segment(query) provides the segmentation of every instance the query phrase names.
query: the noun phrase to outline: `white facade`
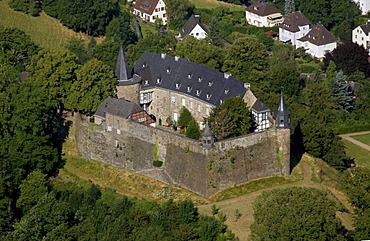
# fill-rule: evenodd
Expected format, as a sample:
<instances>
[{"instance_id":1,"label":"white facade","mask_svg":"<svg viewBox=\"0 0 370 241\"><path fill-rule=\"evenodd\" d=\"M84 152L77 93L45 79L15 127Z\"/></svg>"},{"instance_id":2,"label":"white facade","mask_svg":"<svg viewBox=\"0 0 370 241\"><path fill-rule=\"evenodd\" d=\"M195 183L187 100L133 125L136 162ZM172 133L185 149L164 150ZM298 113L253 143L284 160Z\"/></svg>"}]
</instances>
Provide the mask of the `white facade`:
<instances>
[{"instance_id":1,"label":"white facade","mask_svg":"<svg viewBox=\"0 0 370 241\"><path fill-rule=\"evenodd\" d=\"M277 25L283 22L284 19L283 18L282 14L278 13L271 14L266 16L260 16L256 14L246 11L246 19L248 24L253 25L259 27L272 27Z\"/></svg>"},{"instance_id":2,"label":"white facade","mask_svg":"<svg viewBox=\"0 0 370 241\"><path fill-rule=\"evenodd\" d=\"M256 112L256 111L252 109L251 111L252 115L252 118L254 122L255 122L257 126L255 130L255 132L258 132L265 131L270 128L270 123L268 119L270 116L271 118L271 114L269 111L261 112Z\"/></svg>"},{"instance_id":3,"label":"white facade","mask_svg":"<svg viewBox=\"0 0 370 241\"><path fill-rule=\"evenodd\" d=\"M360 10L361 10L362 14L365 15L369 12L370 8L370 0L351 0L354 2L358 5Z\"/></svg>"},{"instance_id":4,"label":"white facade","mask_svg":"<svg viewBox=\"0 0 370 241\"><path fill-rule=\"evenodd\" d=\"M362 26L357 26L352 32L352 42L364 47L369 53L370 43L370 37L369 32L365 32L361 27ZM370 29L370 23L365 24L368 25L369 29Z\"/></svg>"},{"instance_id":5,"label":"white facade","mask_svg":"<svg viewBox=\"0 0 370 241\"><path fill-rule=\"evenodd\" d=\"M192 36L197 39L203 39L207 37L207 33L198 23L192 30L189 34L191 36Z\"/></svg>"},{"instance_id":6,"label":"white facade","mask_svg":"<svg viewBox=\"0 0 370 241\"><path fill-rule=\"evenodd\" d=\"M335 42L330 43L322 45L317 45L313 44L308 41L303 41L297 40L297 43L296 48L298 48L303 47L305 50L305 52L320 59L323 59L326 53L333 51L337 46L337 43Z\"/></svg>"},{"instance_id":7,"label":"white facade","mask_svg":"<svg viewBox=\"0 0 370 241\"><path fill-rule=\"evenodd\" d=\"M163 0L159 0L155 7L149 7L148 11L142 9L136 5L134 7L133 13L138 16L145 21L152 22L150 23L155 23L156 19L161 19L163 25L167 24L167 17L165 4ZM155 2L157 1L153 1L151 2Z\"/></svg>"},{"instance_id":8,"label":"white facade","mask_svg":"<svg viewBox=\"0 0 370 241\"><path fill-rule=\"evenodd\" d=\"M311 29L310 25L308 23L307 25L299 26L298 25L299 31L297 32L292 32L283 28L279 27L279 40L283 42L291 42L291 44L295 46L297 44L297 40L301 38L307 34Z\"/></svg>"}]
</instances>

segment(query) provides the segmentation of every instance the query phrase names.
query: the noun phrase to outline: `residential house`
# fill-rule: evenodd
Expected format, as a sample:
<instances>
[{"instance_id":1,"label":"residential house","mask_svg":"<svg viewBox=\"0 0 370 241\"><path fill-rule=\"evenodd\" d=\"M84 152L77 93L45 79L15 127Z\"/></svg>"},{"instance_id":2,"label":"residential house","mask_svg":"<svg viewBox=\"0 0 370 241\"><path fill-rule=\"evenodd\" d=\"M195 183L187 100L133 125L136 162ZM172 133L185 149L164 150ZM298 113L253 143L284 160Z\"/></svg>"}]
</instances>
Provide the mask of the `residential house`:
<instances>
[{"instance_id":1,"label":"residential house","mask_svg":"<svg viewBox=\"0 0 370 241\"><path fill-rule=\"evenodd\" d=\"M296 41L296 48L304 48L306 52L307 53L311 55L320 59L323 59L326 53L333 51L337 46L337 42L335 37L320 23L314 25L310 31L304 36Z\"/></svg>"},{"instance_id":2,"label":"residential house","mask_svg":"<svg viewBox=\"0 0 370 241\"><path fill-rule=\"evenodd\" d=\"M139 92L139 105L150 114L154 115L159 123L164 123L168 118L177 122L182 108L185 106L203 129L204 125L204 118L209 116L212 109L222 104L228 97L239 97L243 99L249 109L254 113L265 113L264 119L258 119L260 126L257 131L263 131L271 126L264 121L272 114L269 108L252 110L257 99L252 92L249 84L244 84L227 73L222 73L211 68L194 63L185 58L175 57L164 54L146 52L134 63L134 75L141 79L140 84L133 78L124 85L117 85L118 96L135 95L134 90ZM256 121L258 117L253 117Z\"/></svg>"},{"instance_id":3,"label":"residential house","mask_svg":"<svg viewBox=\"0 0 370 241\"><path fill-rule=\"evenodd\" d=\"M364 47L369 53L370 54L369 49L370 51L370 20L368 20L366 24L356 27L352 32L352 42Z\"/></svg>"},{"instance_id":4,"label":"residential house","mask_svg":"<svg viewBox=\"0 0 370 241\"><path fill-rule=\"evenodd\" d=\"M134 5L133 13L138 16L145 21L147 21L153 23L158 19L162 19L162 24L167 24L167 17L165 4L163 0L137 0L135 4Z\"/></svg>"},{"instance_id":5,"label":"residential house","mask_svg":"<svg viewBox=\"0 0 370 241\"><path fill-rule=\"evenodd\" d=\"M94 121L96 124L100 124L104 121L106 121L107 115L115 117L119 117L117 120L118 122L120 118L126 119L140 123L150 125L155 125L155 120L150 116L149 116L147 112L142 109L139 105L124 98L117 98L109 97L103 101L98 108L94 116ZM113 126L109 125L107 131L112 131ZM117 129L117 132L121 132L120 129ZM116 123L112 122L113 125ZM122 134L118 133L116 134Z\"/></svg>"},{"instance_id":6,"label":"residential house","mask_svg":"<svg viewBox=\"0 0 370 241\"><path fill-rule=\"evenodd\" d=\"M197 39L202 39L206 38L208 33L208 29L200 22L200 18L199 15L192 15L185 24L180 30L178 37L179 40L181 40L185 38L187 35L192 36Z\"/></svg>"},{"instance_id":7,"label":"residential house","mask_svg":"<svg viewBox=\"0 0 370 241\"><path fill-rule=\"evenodd\" d=\"M357 3L358 6L362 13L362 15L366 15L369 12L370 8L370 0L351 0L356 3Z\"/></svg>"},{"instance_id":8,"label":"residential house","mask_svg":"<svg viewBox=\"0 0 370 241\"><path fill-rule=\"evenodd\" d=\"M246 19L248 24L253 25L259 27L270 27L278 25L283 22L284 19L282 14L280 10L270 4L267 3L263 1L256 1L246 8Z\"/></svg>"},{"instance_id":9,"label":"residential house","mask_svg":"<svg viewBox=\"0 0 370 241\"><path fill-rule=\"evenodd\" d=\"M299 11L298 11L290 13L287 17L286 15L284 18L284 22L279 25L279 39L280 41L285 43L289 43L295 46L296 44L296 40L301 38L307 34L311 29L312 24L309 19L307 19L303 13Z\"/></svg>"}]
</instances>

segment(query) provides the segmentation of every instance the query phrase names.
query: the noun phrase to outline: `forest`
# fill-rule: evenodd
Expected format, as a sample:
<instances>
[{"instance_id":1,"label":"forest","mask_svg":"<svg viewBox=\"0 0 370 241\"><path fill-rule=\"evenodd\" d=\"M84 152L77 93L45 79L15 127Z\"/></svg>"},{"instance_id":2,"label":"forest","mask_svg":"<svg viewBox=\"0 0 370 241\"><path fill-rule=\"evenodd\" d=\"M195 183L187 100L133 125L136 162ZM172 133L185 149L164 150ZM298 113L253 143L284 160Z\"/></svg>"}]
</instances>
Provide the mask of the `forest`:
<instances>
[{"instance_id":1,"label":"forest","mask_svg":"<svg viewBox=\"0 0 370 241\"><path fill-rule=\"evenodd\" d=\"M0 236L5 240L55 239L72 240L78 239L137 240L229 240L235 239L222 222L214 218L200 216L191 201L159 203L122 197L107 202L98 187L92 184L86 189L73 184L55 185L49 182L50 178L56 175L64 163L61 153L61 146L65 137L62 130L66 127L61 117L62 110L92 113L108 95L114 95L115 81L113 71L120 43L124 46L130 66L146 51L176 55L223 72L228 72L241 81L250 83L254 94L273 110L277 106L282 85L284 95L291 113L292 131L292 149L295 155L305 152L322 159L341 172L343 188L356 208L355 231L345 233L334 218L332 227L341 238L358 240L370 234L370 227L367 221L370 217L369 170L363 168L347 169L352 161L346 154L338 134L369 129L370 105L370 67L366 50L350 41L351 29L364 21L350 0L295 1L295 6L314 22L320 21L343 42L336 50L326 56L323 62L308 55L301 49L279 43L263 33L269 29L246 26L244 12L232 12L226 8L208 9L197 9L187 1L170 0L169 21L166 31L157 31L161 26L148 26L129 14L126 8L120 9L118 0L105 5L105 1L84 1L85 5L61 1L25 1L13 0L10 4L14 9L36 15L42 10L59 20L69 28L87 33L92 36L105 35L104 41L98 44L92 39L88 44L79 39L71 39L63 50L46 50L32 42L31 38L19 30L0 26L0 200ZM174 34L192 13L200 14L203 23L207 25L210 31L207 40L198 40L189 37L181 42L176 41ZM235 100L229 100L211 114L211 118L232 115L238 118L246 113ZM221 138L245 134L250 120L242 123L229 123L234 129L219 134ZM190 128L188 135L199 139L199 130L190 117L180 125ZM264 235L261 222L255 224L256 240ZM284 1L272 1L279 8L284 9ZM329 207L333 203L325 201L319 205ZM273 197L283 196L287 193L271 193ZM294 190L291 195L299 194L301 190ZM256 202L256 210L264 204ZM312 196L324 195L311 191ZM81 16L82 6L87 14Z\"/></svg>"}]
</instances>

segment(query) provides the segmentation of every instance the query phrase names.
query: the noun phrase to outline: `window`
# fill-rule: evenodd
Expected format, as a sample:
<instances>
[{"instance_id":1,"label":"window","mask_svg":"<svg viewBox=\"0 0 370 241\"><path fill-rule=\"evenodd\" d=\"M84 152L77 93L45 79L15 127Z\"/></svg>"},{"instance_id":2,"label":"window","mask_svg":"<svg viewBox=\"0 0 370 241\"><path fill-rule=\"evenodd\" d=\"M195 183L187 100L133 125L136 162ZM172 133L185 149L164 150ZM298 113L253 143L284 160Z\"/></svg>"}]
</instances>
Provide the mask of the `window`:
<instances>
[{"instance_id":1,"label":"window","mask_svg":"<svg viewBox=\"0 0 370 241\"><path fill-rule=\"evenodd\" d=\"M121 135L119 134L121 134L121 130L119 129L117 129L117 134Z\"/></svg>"},{"instance_id":2,"label":"window","mask_svg":"<svg viewBox=\"0 0 370 241\"><path fill-rule=\"evenodd\" d=\"M225 89L224 92L226 94L228 94L229 90L230 89Z\"/></svg>"},{"instance_id":3,"label":"window","mask_svg":"<svg viewBox=\"0 0 370 241\"><path fill-rule=\"evenodd\" d=\"M203 77L199 77L198 80L199 83L201 83L203 79Z\"/></svg>"},{"instance_id":4,"label":"window","mask_svg":"<svg viewBox=\"0 0 370 241\"><path fill-rule=\"evenodd\" d=\"M199 33L196 33L196 36L199 36Z\"/></svg>"},{"instance_id":5,"label":"window","mask_svg":"<svg viewBox=\"0 0 370 241\"><path fill-rule=\"evenodd\" d=\"M172 96L171 98L171 102L174 103L176 102L176 100L175 96Z\"/></svg>"},{"instance_id":6,"label":"window","mask_svg":"<svg viewBox=\"0 0 370 241\"><path fill-rule=\"evenodd\" d=\"M192 74L190 72L187 77L189 79L193 78L192 77Z\"/></svg>"},{"instance_id":7,"label":"window","mask_svg":"<svg viewBox=\"0 0 370 241\"><path fill-rule=\"evenodd\" d=\"M197 96L200 96L201 92L201 90L197 90L196 93Z\"/></svg>"},{"instance_id":8,"label":"window","mask_svg":"<svg viewBox=\"0 0 370 241\"><path fill-rule=\"evenodd\" d=\"M112 126L108 126L107 129L108 132L111 132L112 130Z\"/></svg>"},{"instance_id":9,"label":"window","mask_svg":"<svg viewBox=\"0 0 370 241\"><path fill-rule=\"evenodd\" d=\"M171 68L169 66L166 71L168 75L169 74L171 73Z\"/></svg>"},{"instance_id":10,"label":"window","mask_svg":"<svg viewBox=\"0 0 370 241\"><path fill-rule=\"evenodd\" d=\"M198 112L201 112L201 105L198 104Z\"/></svg>"},{"instance_id":11,"label":"window","mask_svg":"<svg viewBox=\"0 0 370 241\"><path fill-rule=\"evenodd\" d=\"M211 98L212 94L206 94L206 99L209 100Z\"/></svg>"},{"instance_id":12,"label":"window","mask_svg":"<svg viewBox=\"0 0 370 241\"><path fill-rule=\"evenodd\" d=\"M149 85L149 81L147 80L145 80L144 83L144 85Z\"/></svg>"},{"instance_id":13,"label":"window","mask_svg":"<svg viewBox=\"0 0 370 241\"><path fill-rule=\"evenodd\" d=\"M209 115L209 109L210 108L206 107L206 115Z\"/></svg>"},{"instance_id":14,"label":"window","mask_svg":"<svg viewBox=\"0 0 370 241\"><path fill-rule=\"evenodd\" d=\"M190 109L193 109L193 103L194 102L190 101Z\"/></svg>"},{"instance_id":15,"label":"window","mask_svg":"<svg viewBox=\"0 0 370 241\"><path fill-rule=\"evenodd\" d=\"M220 98L220 104L224 103L223 102L222 98L221 100Z\"/></svg>"},{"instance_id":16,"label":"window","mask_svg":"<svg viewBox=\"0 0 370 241\"><path fill-rule=\"evenodd\" d=\"M209 81L208 85L210 88L213 84L213 81Z\"/></svg>"},{"instance_id":17,"label":"window","mask_svg":"<svg viewBox=\"0 0 370 241\"><path fill-rule=\"evenodd\" d=\"M176 89L179 89L181 85L179 84L181 83L176 83L175 85Z\"/></svg>"},{"instance_id":18,"label":"window","mask_svg":"<svg viewBox=\"0 0 370 241\"><path fill-rule=\"evenodd\" d=\"M160 77L158 77L156 82L157 84L161 84L162 80Z\"/></svg>"},{"instance_id":19,"label":"window","mask_svg":"<svg viewBox=\"0 0 370 241\"><path fill-rule=\"evenodd\" d=\"M192 89L192 87L190 86L187 87L187 92L190 93Z\"/></svg>"},{"instance_id":20,"label":"window","mask_svg":"<svg viewBox=\"0 0 370 241\"><path fill-rule=\"evenodd\" d=\"M183 97L182 99L182 106L185 106L186 105L186 101Z\"/></svg>"}]
</instances>

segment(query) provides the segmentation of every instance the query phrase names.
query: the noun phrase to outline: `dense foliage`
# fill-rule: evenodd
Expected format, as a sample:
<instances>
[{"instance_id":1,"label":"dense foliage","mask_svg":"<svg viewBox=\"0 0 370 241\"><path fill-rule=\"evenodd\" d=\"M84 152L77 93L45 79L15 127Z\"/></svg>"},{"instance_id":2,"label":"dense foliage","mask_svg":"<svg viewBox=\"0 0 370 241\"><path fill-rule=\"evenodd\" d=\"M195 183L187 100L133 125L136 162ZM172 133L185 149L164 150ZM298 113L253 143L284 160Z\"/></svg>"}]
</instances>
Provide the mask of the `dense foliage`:
<instances>
[{"instance_id":1,"label":"dense foliage","mask_svg":"<svg viewBox=\"0 0 370 241\"><path fill-rule=\"evenodd\" d=\"M166 7L166 12L167 16L168 26L172 29L178 30L179 29L184 25L186 21L193 13L194 9L194 5L190 4L189 0L164 0Z\"/></svg>"},{"instance_id":2,"label":"dense foliage","mask_svg":"<svg viewBox=\"0 0 370 241\"><path fill-rule=\"evenodd\" d=\"M278 189L264 192L258 197L253 206L254 212L254 221L251 227L251 234L250 238L253 240L345 240L343 234L344 228L336 217L337 208L335 202L329 199L325 192L312 188L299 188Z\"/></svg>"}]
</instances>

